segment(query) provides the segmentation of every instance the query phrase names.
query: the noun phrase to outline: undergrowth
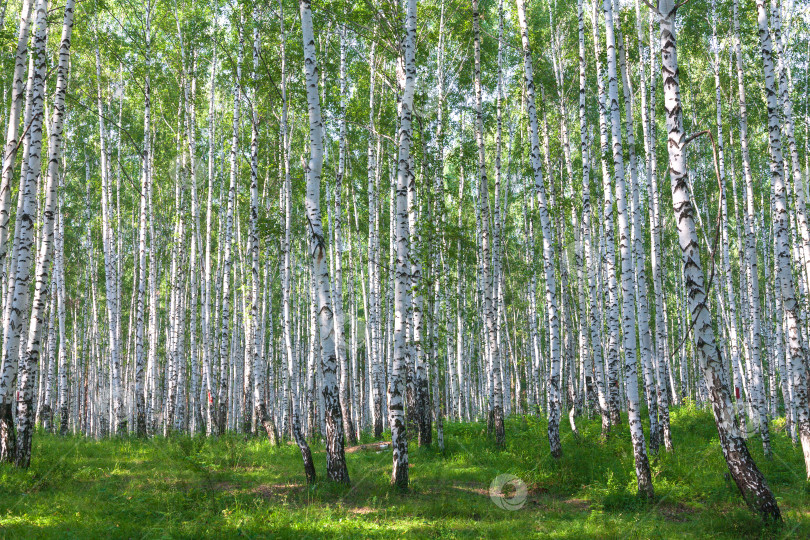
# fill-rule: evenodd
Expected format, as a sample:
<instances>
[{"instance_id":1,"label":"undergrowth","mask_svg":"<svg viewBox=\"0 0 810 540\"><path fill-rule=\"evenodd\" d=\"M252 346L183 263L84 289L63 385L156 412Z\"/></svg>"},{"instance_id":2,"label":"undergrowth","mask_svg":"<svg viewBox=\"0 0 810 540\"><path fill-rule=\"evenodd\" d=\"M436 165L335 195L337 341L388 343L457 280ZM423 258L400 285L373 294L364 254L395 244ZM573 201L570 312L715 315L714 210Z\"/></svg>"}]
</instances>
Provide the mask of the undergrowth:
<instances>
[{"instance_id":1,"label":"undergrowth","mask_svg":"<svg viewBox=\"0 0 810 540\"><path fill-rule=\"evenodd\" d=\"M672 411L673 452L650 455L656 497L651 503L637 497L633 459L626 420L603 441L599 419L578 419L579 440L565 423L562 427L563 458L555 460L549 455L545 420L526 415L507 419L507 448L497 452L482 423L445 423L446 452L411 445L411 488L406 494L389 487L391 451L366 450L346 454L352 482L350 487L326 483L323 444L312 443L319 482L306 486L298 448L288 443L274 448L263 439L231 434L214 439L176 435L143 440L128 438L97 440L37 433L30 470L0 464L0 537L9 538L196 538L207 537L386 538L406 535L418 538L652 538L810 538L810 496L800 449L793 446L784 431L784 421L773 421L773 457L765 460L759 439L749 439L749 448L778 499L785 523L767 527L744 504L725 467L711 414L689 406ZM491 501L488 488L495 477L505 473L517 476L528 487L527 503L518 510L503 510ZM373 441L367 434L361 442Z\"/></svg>"}]
</instances>

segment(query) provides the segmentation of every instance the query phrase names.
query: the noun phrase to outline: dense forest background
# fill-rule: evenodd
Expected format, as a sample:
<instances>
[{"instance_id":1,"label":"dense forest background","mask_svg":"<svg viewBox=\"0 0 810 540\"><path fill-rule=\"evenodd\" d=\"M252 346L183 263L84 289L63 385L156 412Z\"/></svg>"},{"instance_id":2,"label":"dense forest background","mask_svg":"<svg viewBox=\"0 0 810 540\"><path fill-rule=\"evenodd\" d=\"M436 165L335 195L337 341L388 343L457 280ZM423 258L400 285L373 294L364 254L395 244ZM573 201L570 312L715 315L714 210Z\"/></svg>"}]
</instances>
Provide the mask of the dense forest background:
<instances>
[{"instance_id":1,"label":"dense forest background","mask_svg":"<svg viewBox=\"0 0 810 540\"><path fill-rule=\"evenodd\" d=\"M779 519L779 508L747 448L754 443L769 457L774 419L810 461L807 354L810 253L806 204L810 174L810 5L804 0L571 1L431 0L398 2L194 0L84 1L11 0L2 4L2 124L7 130L0 194L0 295L3 307L0 458L28 467L34 428L86 436L260 433L274 443L291 438L300 448L308 481L316 480L309 443L326 440L328 479L349 483L343 445L392 432L394 484L408 486L408 445L445 447L444 422L484 422L498 449L506 444L505 418L536 414L547 421L548 440L535 440L536 452L560 458L560 423L578 435L577 422L600 418L603 437L627 421L640 493L654 496L648 455L679 450L670 428L670 407L710 407L731 475L747 503L764 517Z\"/></svg>"}]
</instances>

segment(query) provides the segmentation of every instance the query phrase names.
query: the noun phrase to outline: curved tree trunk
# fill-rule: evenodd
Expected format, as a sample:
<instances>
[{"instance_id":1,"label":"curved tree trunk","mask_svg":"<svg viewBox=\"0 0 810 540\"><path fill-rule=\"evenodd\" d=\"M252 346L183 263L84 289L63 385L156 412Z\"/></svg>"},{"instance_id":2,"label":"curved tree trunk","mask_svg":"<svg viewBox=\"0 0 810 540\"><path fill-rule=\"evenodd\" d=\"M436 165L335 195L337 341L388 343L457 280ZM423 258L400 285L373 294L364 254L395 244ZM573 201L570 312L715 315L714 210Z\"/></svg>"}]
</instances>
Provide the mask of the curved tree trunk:
<instances>
[{"instance_id":1,"label":"curved tree trunk","mask_svg":"<svg viewBox=\"0 0 810 540\"><path fill-rule=\"evenodd\" d=\"M694 219L695 209L689 192L685 150L686 135L684 130L680 94L675 28L676 7L673 0L659 0L660 34L664 99L667 120L669 164L673 202L687 290L688 306L694 326L693 336L701 371L705 381L720 439L721 447L732 477L740 490L746 503L768 520L781 521L781 516L777 503L764 478L754 462L735 421L730 395L722 380L722 365L719 349L716 344L707 297Z\"/></svg>"},{"instance_id":2,"label":"curved tree trunk","mask_svg":"<svg viewBox=\"0 0 810 540\"><path fill-rule=\"evenodd\" d=\"M330 284L327 260L327 247L322 225L320 205L320 187L323 162L323 144L321 112L318 91L318 68L315 47L310 0L299 0L303 38L309 122L310 159L305 165L307 185L306 208L310 238L309 247L316 286L322 357L323 386L322 391L326 416L327 476L330 480L349 484L349 477L345 459L343 426L336 373L337 363L335 345L334 317L330 304Z\"/></svg>"}]
</instances>

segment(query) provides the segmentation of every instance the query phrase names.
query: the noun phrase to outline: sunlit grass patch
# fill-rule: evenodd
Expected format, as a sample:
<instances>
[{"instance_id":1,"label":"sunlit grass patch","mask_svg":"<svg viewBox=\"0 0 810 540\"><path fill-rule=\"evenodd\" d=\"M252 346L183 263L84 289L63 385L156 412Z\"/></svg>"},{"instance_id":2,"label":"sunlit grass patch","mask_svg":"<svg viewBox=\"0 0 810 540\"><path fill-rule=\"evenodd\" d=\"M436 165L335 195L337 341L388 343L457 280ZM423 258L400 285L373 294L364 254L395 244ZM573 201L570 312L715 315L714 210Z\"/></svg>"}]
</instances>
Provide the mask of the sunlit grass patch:
<instances>
[{"instance_id":1,"label":"sunlit grass patch","mask_svg":"<svg viewBox=\"0 0 810 540\"><path fill-rule=\"evenodd\" d=\"M446 424L446 452L411 446L411 490L404 495L389 486L391 459L389 451L359 451L346 454L353 485L347 487L324 482L325 456L321 442L312 444L319 482L307 487L297 448L293 445L270 446L265 440L232 433L216 439L176 435L145 440L127 438L96 441L37 433L31 469L23 470L0 464L0 537L154 538L246 537L387 538L406 535L417 538L529 538L810 537L810 493L805 482L801 453L778 428L772 433L773 459L765 460L759 439L748 441L752 452L780 503L785 521L781 527L765 528L743 503L725 468L710 413L692 408L673 410L674 454L661 451L650 459L657 499L650 503L636 497L633 459L626 423L616 427L606 440L602 439L599 419L577 419L582 438L576 441L565 423L562 428L563 457L556 461L549 456L545 420L530 417L512 417L507 420L507 448L499 453L487 436L485 423ZM517 476L527 487L527 501L518 511L502 510L489 499L490 482L503 472ZM366 433L360 442L367 444L373 440Z\"/></svg>"}]
</instances>

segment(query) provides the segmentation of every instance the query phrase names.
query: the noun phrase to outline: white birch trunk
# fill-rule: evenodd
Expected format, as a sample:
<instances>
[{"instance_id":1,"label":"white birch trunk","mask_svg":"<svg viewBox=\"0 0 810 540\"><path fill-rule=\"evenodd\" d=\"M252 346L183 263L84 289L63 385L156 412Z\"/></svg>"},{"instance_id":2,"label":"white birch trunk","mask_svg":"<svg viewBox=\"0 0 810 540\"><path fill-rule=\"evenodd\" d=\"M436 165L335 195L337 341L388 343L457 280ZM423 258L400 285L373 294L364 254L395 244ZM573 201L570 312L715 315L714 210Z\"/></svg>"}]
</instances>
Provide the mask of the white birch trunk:
<instances>
[{"instance_id":1,"label":"white birch trunk","mask_svg":"<svg viewBox=\"0 0 810 540\"><path fill-rule=\"evenodd\" d=\"M13 178L17 153L19 146L18 138L19 134L20 115L22 111L26 95L25 72L28 56L28 42L31 20L31 14L34 0L23 0L21 10L11 92L11 103L8 118L6 141L3 158L2 171L2 180L0 184L0 271L5 276L6 256L8 249L8 229L10 218L11 192L11 183Z\"/></svg>"},{"instance_id":2,"label":"white birch trunk","mask_svg":"<svg viewBox=\"0 0 810 540\"><path fill-rule=\"evenodd\" d=\"M401 89L399 119L397 177L395 189L396 197L392 204L396 209L395 243L396 265L391 267L394 275L393 322L393 360L389 380L388 396L389 422L392 432L392 444L393 462L391 483L404 491L408 486L408 445L404 412L404 391L409 351L407 345L407 307L410 303L409 292L411 278L409 264L409 251L410 247L407 194L410 174L409 167L412 133L412 121L416 74L415 56L416 36L416 0L408 0L404 24L404 40L400 55L401 69L404 75L404 83Z\"/></svg>"},{"instance_id":3,"label":"white birch trunk","mask_svg":"<svg viewBox=\"0 0 810 540\"><path fill-rule=\"evenodd\" d=\"M20 343L24 329L25 315L29 306L29 286L34 247L33 242L36 213L37 181L40 173L45 67L46 17L47 7L42 0L37 0L35 11L36 28L33 40L35 51L29 58L29 70L25 122L28 127L21 171L21 191L18 197L12 266L4 314L3 365L0 387L4 409L0 429L0 461L11 461L16 459L17 451L12 404L19 401L19 395L14 384L20 365Z\"/></svg>"},{"instance_id":4,"label":"white birch trunk","mask_svg":"<svg viewBox=\"0 0 810 540\"><path fill-rule=\"evenodd\" d=\"M531 161L534 177L535 191L543 236L543 253L545 276L546 304L549 327L550 357L550 371L548 379L549 389L549 411L548 432L551 455L557 459L562 455L559 432L560 412L560 400L561 340L558 310L556 278L554 270L553 239L543 176L540 153L539 132L535 100L535 92L532 55L529 42L524 0L517 0L517 6L523 53L524 72L529 130L531 145Z\"/></svg>"},{"instance_id":5,"label":"white birch trunk","mask_svg":"<svg viewBox=\"0 0 810 540\"><path fill-rule=\"evenodd\" d=\"M604 252L602 260L607 281L607 305L605 310L607 333L607 352L606 356L607 372L607 396L611 425L620 424L619 351L619 312L615 263L615 249L613 215L614 198L607 158L610 142L608 138L608 104L604 86L603 71L600 59L601 49L597 3L594 1L592 17L597 77L601 149L600 153L603 193L602 218Z\"/></svg>"},{"instance_id":6,"label":"white birch trunk","mask_svg":"<svg viewBox=\"0 0 810 540\"><path fill-rule=\"evenodd\" d=\"M339 77L340 90L339 117L339 138L338 167L335 180L333 229L334 243L334 288L332 292L334 309L335 335L337 358L340 368L339 390L340 396L341 415L343 420L344 432L347 436L350 444L356 442L353 424L350 393L350 380L349 363L347 357L345 331L345 320L343 296L342 254L343 250L342 225L343 216L342 201L343 179L346 169L347 135L346 116L347 98L346 77L347 63L346 59L347 51L347 28L345 22L340 28L340 54Z\"/></svg>"},{"instance_id":7,"label":"white birch trunk","mask_svg":"<svg viewBox=\"0 0 810 540\"><path fill-rule=\"evenodd\" d=\"M595 383L599 409L602 420L602 432L605 436L610 430L610 418L604 383L603 367L604 363L599 329L601 322L598 317L599 313L598 284L591 240L591 227L590 176L590 153L588 149L590 136L586 112L586 75L584 23L582 0L578 0L579 60L579 112L581 144L583 193L582 208L582 243L589 284L590 316L589 324L591 347L590 365ZM533 316L530 325L534 334L536 325ZM534 277L532 283L532 294L534 297Z\"/></svg>"},{"instance_id":8,"label":"white birch trunk","mask_svg":"<svg viewBox=\"0 0 810 540\"><path fill-rule=\"evenodd\" d=\"M491 265L491 253L489 223L489 190L486 166L483 125L481 74L480 65L480 38L478 0L473 0L473 18L475 57L475 85L476 117L475 126L478 151L478 198L480 218L481 255L483 315L486 333L484 340L489 361L489 371L488 376L492 378L492 401L490 405L493 417L496 447L501 448L505 447L505 435L503 413L503 392L500 377L496 375L500 372L500 360L497 339L497 319L494 290L496 285L493 281Z\"/></svg>"},{"instance_id":9,"label":"white birch trunk","mask_svg":"<svg viewBox=\"0 0 810 540\"><path fill-rule=\"evenodd\" d=\"M65 102L73 21L74 0L67 0L65 5L53 111L48 148L47 180L45 186L45 204L43 208L42 241L39 247L35 272L36 280L28 334L20 374L20 387L21 397L17 404L17 451L15 463L18 467L29 467L34 426L33 389L41 347L41 335L50 280L50 270L53 248L58 179L62 148L62 135L65 112ZM40 0L37 9L37 31L34 50L37 66L34 85L34 114L41 119L45 70L45 45L47 0ZM41 129L40 138L36 143L40 148L33 149L29 157L29 174L39 174L41 139ZM32 138L37 137L36 133L32 133Z\"/></svg>"},{"instance_id":10,"label":"white birch trunk","mask_svg":"<svg viewBox=\"0 0 810 540\"><path fill-rule=\"evenodd\" d=\"M767 420L760 420L760 396L765 393L761 389L761 382L759 369L761 348L761 324L759 282L757 267L755 228L755 213L753 189L753 181L748 142L747 112L743 74L743 61L740 40L739 23L737 14L738 0L733 2L735 35L734 42L739 92L740 121L740 141L746 190L745 243L748 305L748 314L751 320L748 352L746 362L749 366L748 372L750 379L748 399L753 407L754 421L759 428ZM764 444L767 436L763 435Z\"/></svg>"},{"instance_id":11,"label":"white birch trunk","mask_svg":"<svg viewBox=\"0 0 810 540\"><path fill-rule=\"evenodd\" d=\"M676 6L673 0L659 0L658 9L661 31L660 35L663 85L668 135L669 167L674 208L687 288L689 309L694 324L693 337L701 370L706 384L720 438L721 446L732 477L740 490L746 503L768 520L780 521L781 517L776 501L750 455L734 419L730 395L721 378L722 364L715 340L705 286L705 279L700 260L700 254L694 219L695 212L688 189L688 178L684 149L686 137L684 132L676 47L675 26Z\"/></svg>"},{"instance_id":12,"label":"white birch trunk","mask_svg":"<svg viewBox=\"0 0 810 540\"><path fill-rule=\"evenodd\" d=\"M781 301L787 322L787 333L789 349L794 366L805 360L805 355L799 306L796 298L793 279L788 222L789 218L787 204L784 162L782 152L781 111L776 89L774 63L767 9L764 0L757 0L758 27L765 80L765 92L768 120L771 184L773 190L772 223L775 242L774 251L776 269L779 273ZM800 416L799 429L805 460L806 472L810 476L810 420L807 416L806 384L804 396L799 392L798 412ZM765 406L764 386L761 382L763 393L759 396L760 416L760 429L766 456L770 455L770 444Z\"/></svg>"},{"instance_id":13,"label":"white birch trunk","mask_svg":"<svg viewBox=\"0 0 810 540\"><path fill-rule=\"evenodd\" d=\"M307 181L306 209L310 239L309 248L316 285L322 357L323 383L322 391L326 416L327 479L349 484L349 477L344 454L344 436L336 373L337 362L335 347L334 315L330 305L330 285L327 261L327 247L322 225L320 205L320 187L323 162L323 130L318 89L318 67L316 55L310 0L299 0L303 38L305 71L310 130L309 137L310 157L305 166Z\"/></svg>"}]
</instances>

